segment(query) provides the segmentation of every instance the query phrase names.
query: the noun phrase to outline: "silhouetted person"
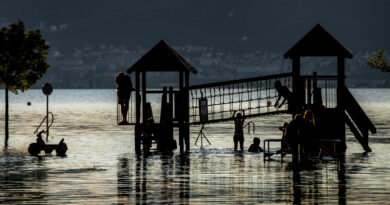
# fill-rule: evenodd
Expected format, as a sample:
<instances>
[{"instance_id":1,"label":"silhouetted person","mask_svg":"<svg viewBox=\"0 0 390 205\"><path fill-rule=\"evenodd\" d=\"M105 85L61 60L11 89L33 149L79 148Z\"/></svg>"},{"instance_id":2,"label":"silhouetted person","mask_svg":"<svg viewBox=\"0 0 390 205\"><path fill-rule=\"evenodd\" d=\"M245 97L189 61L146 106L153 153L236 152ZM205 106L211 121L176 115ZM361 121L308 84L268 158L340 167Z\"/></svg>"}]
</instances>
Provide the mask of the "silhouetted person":
<instances>
[{"instance_id":1,"label":"silhouetted person","mask_svg":"<svg viewBox=\"0 0 390 205\"><path fill-rule=\"evenodd\" d=\"M260 146L260 139L258 137L254 137L253 142L253 144L251 144L248 150L248 152L263 152L263 150Z\"/></svg>"},{"instance_id":2,"label":"silhouetted person","mask_svg":"<svg viewBox=\"0 0 390 205\"><path fill-rule=\"evenodd\" d=\"M37 144L41 147L43 148L45 145L45 143L43 139L42 138L42 134L46 132L43 130L41 131L37 134Z\"/></svg>"},{"instance_id":3,"label":"silhouetted person","mask_svg":"<svg viewBox=\"0 0 390 205\"><path fill-rule=\"evenodd\" d=\"M64 139L62 138L56 149L56 152L57 156L66 156L66 152L68 149L66 143L64 143Z\"/></svg>"},{"instance_id":4,"label":"silhouetted person","mask_svg":"<svg viewBox=\"0 0 390 205\"><path fill-rule=\"evenodd\" d=\"M233 115L235 128L234 137L233 139L234 143L234 151L238 151L237 150L238 141L240 143L240 147L241 151L243 151L244 135L243 128L245 120L245 113L243 109L242 111L242 115L240 112L234 111Z\"/></svg>"},{"instance_id":5,"label":"silhouetted person","mask_svg":"<svg viewBox=\"0 0 390 205\"><path fill-rule=\"evenodd\" d=\"M292 93L287 86L283 86L280 81L275 81L274 86L278 94L278 97L274 105L274 106L278 108L282 107L282 106L287 100L289 107L288 109L290 110L293 96L293 94ZM279 104L278 104L281 98L282 97L283 97L283 101Z\"/></svg>"},{"instance_id":6,"label":"silhouetted person","mask_svg":"<svg viewBox=\"0 0 390 205\"><path fill-rule=\"evenodd\" d=\"M142 130L143 135L142 136L142 141L144 154L145 152L146 154L150 152L150 149L152 145L152 138L154 134L154 130L155 128L154 123L154 119L151 117L149 117Z\"/></svg>"},{"instance_id":7,"label":"silhouetted person","mask_svg":"<svg viewBox=\"0 0 390 205\"><path fill-rule=\"evenodd\" d=\"M297 145L300 143L301 139L301 133L303 117L302 114L296 114L293 120L289 122L286 128L286 133L285 137L288 148L292 153L295 153L297 148Z\"/></svg>"},{"instance_id":8,"label":"silhouetted person","mask_svg":"<svg viewBox=\"0 0 390 205\"><path fill-rule=\"evenodd\" d=\"M42 138L42 133L46 132L43 130L39 132L36 136L37 136L36 143L31 143L28 148L28 152L33 156L37 156L45 147L45 143L43 139Z\"/></svg>"},{"instance_id":9,"label":"silhouetted person","mask_svg":"<svg viewBox=\"0 0 390 205\"><path fill-rule=\"evenodd\" d=\"M288 124L287 122L284 122L282 126L280 127L279 128L280 131L282 131L281 144L281 149L278 151L276 152L279 153L288 151L288 146L286 140L286 131Z\"/></svg>"},{"instance_id":10,"label":"silhouetted person","mask_svg":"<svg viewBox=\"0 0 390 205\"><path fill-rule=\"evenodd\" d=\"M315 125L315 120L313 112L310 110L306 110L303 116L303 119L301 133L303 145L306 151L311 152L316 152L315 147L318 147L316 146L312 146L316 144L314 144L313 140L318 137L318 133L317 135Z\"/></svg>"},{"instance_id":11,"label":"silhouetted person","mask_svg":"<svg viewBox=\"0 0 390 205\"><path fill-rule=\"evenodd\" d=\"M120 72L116 74L117 94L117 102L120 106L123 119L119 124L121 125L129 123L127 121L127 114L129 106L129 102L131 95L131 91L134 90L132 86L132 84L130 76L123 74L125 73Z\"/></svg>"}]
</instances>

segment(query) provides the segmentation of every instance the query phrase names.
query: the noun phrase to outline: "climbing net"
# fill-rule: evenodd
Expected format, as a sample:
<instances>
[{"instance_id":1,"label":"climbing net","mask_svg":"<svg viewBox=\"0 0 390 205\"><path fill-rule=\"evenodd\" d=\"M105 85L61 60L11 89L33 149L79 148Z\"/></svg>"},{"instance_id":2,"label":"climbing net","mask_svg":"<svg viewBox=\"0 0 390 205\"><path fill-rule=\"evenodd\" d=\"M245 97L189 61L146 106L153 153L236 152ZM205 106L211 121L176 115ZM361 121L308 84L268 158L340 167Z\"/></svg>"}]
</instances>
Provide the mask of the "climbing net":
<instances>
[{"instance_id":1,"label":"climbing net","mask_svg":"<svg viewBox=\"0 0 390 205\"><path fill-rule=\"evenodd\" d=\"M291 73L287 73L285 74L281 74L244 79L233 81L228 81L194 86L190 86L189 92L190 98L190 123L194 124L211 123L232 120L233 112L242 110L245 111L245 117L253 117L270 114L285 113L287 110L287 102L280 108L273 107L279 95L274 88L274 83L279 80L283 86L287 86L291 91ZM207 105L207 117L201 121L199 105L201 98L203 101L207 100L206 107ZM283 97L279 100L279 104L283 101Z\"/></svg>"}]
</instances>

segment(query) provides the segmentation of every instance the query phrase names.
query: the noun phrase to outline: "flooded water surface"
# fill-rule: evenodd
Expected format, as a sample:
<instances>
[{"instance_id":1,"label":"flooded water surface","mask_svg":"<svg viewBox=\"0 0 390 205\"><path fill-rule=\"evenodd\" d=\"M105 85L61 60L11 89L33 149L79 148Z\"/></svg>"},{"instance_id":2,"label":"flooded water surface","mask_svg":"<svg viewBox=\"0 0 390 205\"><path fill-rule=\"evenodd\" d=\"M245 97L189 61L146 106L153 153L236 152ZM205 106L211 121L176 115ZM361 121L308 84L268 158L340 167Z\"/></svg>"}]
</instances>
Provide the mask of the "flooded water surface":
<instances>
[{"instance_id":1,"label":"flooded water surface","mask_svg":"<svg viewBox=\"0 0 390 205\"><path fill-rule=\"evenodd\" d=\"M291 168L291 157L287 156L281 161L279 156L274 156L272 161L263 161L263 154L241 153L233 152L233 123L226 123L207 125L205 134L212 144L202 149L194 145L200 126L191 127L191 152L186 155L180 155L177 150L171 155L138 156L134 154L133 126L116 126L116 117L115 90L55 90L50 97L50 109L54 114L55 120L50 132L49 143L58 143L63 137L69 148L66 157L58 157L53 154L38 158L29 156L27 149L29 143L35 142L34 131L46 113L45 97L40 90L31 90L22 94L10 96L10 132L9 149L3 149L4 138L0 138L0 203L17 204L164 204L172 203L183 204L236 204L240 203L261 204L390 204L390 138L390 89L356 89L352 92L377 128L377 135L370 135L370 145L373 151L367 155L351 133L347 131L348 147L344 162L328 160L318 161L309 168L298 171ZM252 119L256 125L256 134L245 132L245 150L255 136L265 139L279 139L282 133L277 129L283 122L291 119L290 115L279 115ZM4 90L0 94L0 133L4 137ZM31 101L31 106L27 106L27 101Z\"/></svg>"}]
</instances>

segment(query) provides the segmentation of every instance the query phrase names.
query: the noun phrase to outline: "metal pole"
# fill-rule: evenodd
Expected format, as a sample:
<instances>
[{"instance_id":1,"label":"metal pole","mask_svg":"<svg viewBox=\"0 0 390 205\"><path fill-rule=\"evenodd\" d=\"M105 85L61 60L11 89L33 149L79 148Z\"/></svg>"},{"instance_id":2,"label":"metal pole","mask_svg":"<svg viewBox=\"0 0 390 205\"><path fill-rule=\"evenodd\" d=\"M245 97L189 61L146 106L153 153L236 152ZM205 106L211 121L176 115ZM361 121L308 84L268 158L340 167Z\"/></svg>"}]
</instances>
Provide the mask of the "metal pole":
<instances>
[{"instance_id":1,"label":"metal pole","mask_svg":"<svg viewBox=\"0 0 390 205\"><path fill-rule=\"evenodd\" d=\"M49 131L48 120L49 120L48 117L49 103L49 95L45 95L47 96L46 104L47 102L46 111L46 142L48 142Z\"/></svg>"}]
</instances>

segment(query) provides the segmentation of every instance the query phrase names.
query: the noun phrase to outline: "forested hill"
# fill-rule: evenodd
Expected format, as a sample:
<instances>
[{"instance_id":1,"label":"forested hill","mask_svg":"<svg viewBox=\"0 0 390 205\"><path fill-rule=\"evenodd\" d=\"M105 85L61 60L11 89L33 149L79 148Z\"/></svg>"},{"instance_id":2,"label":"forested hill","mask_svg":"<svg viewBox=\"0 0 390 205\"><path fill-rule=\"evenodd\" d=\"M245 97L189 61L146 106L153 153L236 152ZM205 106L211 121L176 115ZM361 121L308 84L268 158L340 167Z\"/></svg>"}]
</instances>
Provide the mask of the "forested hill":
<instances>
[{"instance_id":1,"label":"forested hill","mask_svg":"<svg viewBox=\"0 0 390 205\"><path fill-rule=\"evenodd\" d=\"M390 13L390 1L384 0L369 1L365 0L322 0L318 1L308 0L247 0L243 1L229 0L163 0L132 1L122 0L105 1L87 0L78 1L74 0L63 1L41 0L2 0L0 4L0 27L5 26L20 19L24 21L28 28L39 28L50 44L50 62L52 66L44 80L53 80L58 87L113 87L113 85L101 83L119 71L125 70L139 57L162 38L182 52L184 57L192 59L194 66L201 70L216 72L223 70L227 78L236 72L240 75L249 75L255 68L261 74L265 65L281 65L280 69L286 69L284 62L271 56L280 56L316 24L321 24L353 53L362 56L379 49L390 50ZM198 81L212 81L213 76L206 73L200 73ZM360 60L363 64L355 65L364 68L364 60ZM73 76L73 84L67 80ZM376 75L374 70L368 74Z\"/></svg>"}]
</instances>

